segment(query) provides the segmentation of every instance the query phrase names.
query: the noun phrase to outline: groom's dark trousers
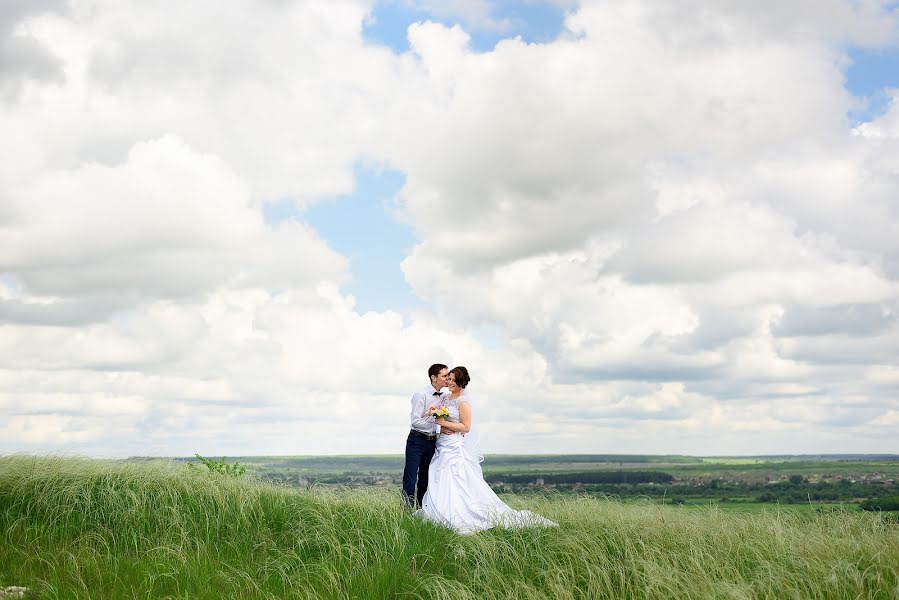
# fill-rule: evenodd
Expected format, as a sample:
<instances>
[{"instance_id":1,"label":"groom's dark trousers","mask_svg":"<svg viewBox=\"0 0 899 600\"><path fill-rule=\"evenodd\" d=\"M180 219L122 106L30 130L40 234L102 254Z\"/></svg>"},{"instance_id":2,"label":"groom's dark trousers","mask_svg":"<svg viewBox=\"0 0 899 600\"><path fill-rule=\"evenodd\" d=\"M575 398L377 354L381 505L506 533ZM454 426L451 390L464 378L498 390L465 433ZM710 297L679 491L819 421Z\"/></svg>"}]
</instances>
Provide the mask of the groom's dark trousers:
<instances>
[{"instance_id":1,"label":"groom's dark trousers","mask_svg":"<svg viewBox=\"0 0 899 600\"><path fill-rule=\"evenodd\" d=\"M429 465L435 452L436 435L428 435L411 429L407 440L405 454L405 466L403 476L403 491L407 506L411 508L415 506L421 506L428 484ZM417 482L417 494L416 491L416 480Z\"/></svg>"}]
</instances>

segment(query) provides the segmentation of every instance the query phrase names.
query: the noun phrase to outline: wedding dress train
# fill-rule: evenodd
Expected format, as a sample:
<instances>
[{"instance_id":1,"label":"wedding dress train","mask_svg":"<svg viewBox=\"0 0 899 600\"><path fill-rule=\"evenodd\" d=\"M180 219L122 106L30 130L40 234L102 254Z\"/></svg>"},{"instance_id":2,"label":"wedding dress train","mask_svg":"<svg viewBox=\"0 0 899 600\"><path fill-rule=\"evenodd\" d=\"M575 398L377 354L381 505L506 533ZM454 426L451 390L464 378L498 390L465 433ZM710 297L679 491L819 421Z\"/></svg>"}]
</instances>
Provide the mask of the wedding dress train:
<instances>
[{"instance_id":1,"label":"wedding dress train","mask_svg":"<svg viewBox=\"0 0 899 600\"><path fill-rule=\"evenodd\" d=\"M514 510L500 500L484 479L479 462L480 458L470 444L466 444L463 435L457 433L438 437L435 454L430 465L427 491L423 499L421 508L416 514L429 521L446 526L461 534L469 534L497 526L509 528L540 526L546 527L557 526L555 522L527 510ZM458 402L468 398L464 396L454 401L444 402L450 412L449 421L459 422Z\"/></svg>"}]
</instances>

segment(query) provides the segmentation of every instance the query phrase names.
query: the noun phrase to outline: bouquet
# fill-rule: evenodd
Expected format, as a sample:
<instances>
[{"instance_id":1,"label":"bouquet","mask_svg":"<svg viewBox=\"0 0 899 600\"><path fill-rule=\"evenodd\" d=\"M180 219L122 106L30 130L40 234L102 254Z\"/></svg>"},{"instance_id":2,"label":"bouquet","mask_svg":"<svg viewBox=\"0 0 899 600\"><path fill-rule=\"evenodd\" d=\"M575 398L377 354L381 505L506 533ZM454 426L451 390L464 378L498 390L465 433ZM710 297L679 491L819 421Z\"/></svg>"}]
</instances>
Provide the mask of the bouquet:
<instances>
[{"instance_id":1,"label":"bouquet","mask_svg":"<svg viewBox=\"0 0 899 600\"><path fill-rule=\"evenodd\" d=\"M436 419L445 419L449 417L449 410L445 407L437 407L431 406L428 410L428 414ZM435 425L435 431L438 435L441 429L439 425Z\"/></svg>"}]
</instances>

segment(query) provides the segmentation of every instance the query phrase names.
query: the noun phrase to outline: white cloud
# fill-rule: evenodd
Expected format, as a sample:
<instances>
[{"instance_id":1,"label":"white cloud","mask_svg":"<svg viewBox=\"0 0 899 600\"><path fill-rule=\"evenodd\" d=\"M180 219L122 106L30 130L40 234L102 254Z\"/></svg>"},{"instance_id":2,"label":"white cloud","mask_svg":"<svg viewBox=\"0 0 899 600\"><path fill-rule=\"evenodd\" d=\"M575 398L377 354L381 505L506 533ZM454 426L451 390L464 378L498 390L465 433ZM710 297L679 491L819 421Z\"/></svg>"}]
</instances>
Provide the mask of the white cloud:
<instances>
[{"instance_id":1,"label":"white cloud","mask_svg":"<svg viewBox=\"0 0 899 600\"><path fill-rule=\"evenodd\" d=\"M14 273L20 283L33 294L47 296L75 296L87 294L132 294L138 297L174 297L202 293L228 282L283 287L344 278L345 260L326 247L311 230L297 223L285 223L276 229L267 227L258 208L253 205L244 181L232 173L218 158L197 154L176 137L167 137L134 145L125 164L110 166L89 163L72 170L47 172L21 188L8 190L13 200L5 205L13 225L0 241L0 269Z\"/></svg>"},{"instance_id":2,"label":"white cloud","mask_svg":"<svg viewBox=\"0 0 899 600\"><path fill-rule=\"evenodd\" d=\"M63 63L66 85L37 87L2 120L24 143L37 145L45 166L70 168L84 162L118 163L136 141L155 139L174 132L199 153L214 153L230 165L238 165L256 199L292 197L303 203L352 190L352 162L372 151L381 104L390 98L390 90L381 85L392 68L388 50L363 45L359 28L368 3L347 1L326 6L316 2L241 2L224 11L218 3L203 1L161 9L144 3L95 1L74 3L69 15L48 15L32 19L28 26L36 39L57 49ZM30 125L26 131L15 124L24 120Z\"/></svg>"},{"instance_id":3,"label":"white cloud","mask_svg":"<svg viewBox=\"0 0 899 600\"><path fill-rule=\"evenodd\" d=\"M31 17L63 9L62 0L7 0L0 9L0 101L15 101L32 80L57 83L63 78L59 59L48 46L36 38L29 29L26 24Z\"/></svg>"}]
</instances>

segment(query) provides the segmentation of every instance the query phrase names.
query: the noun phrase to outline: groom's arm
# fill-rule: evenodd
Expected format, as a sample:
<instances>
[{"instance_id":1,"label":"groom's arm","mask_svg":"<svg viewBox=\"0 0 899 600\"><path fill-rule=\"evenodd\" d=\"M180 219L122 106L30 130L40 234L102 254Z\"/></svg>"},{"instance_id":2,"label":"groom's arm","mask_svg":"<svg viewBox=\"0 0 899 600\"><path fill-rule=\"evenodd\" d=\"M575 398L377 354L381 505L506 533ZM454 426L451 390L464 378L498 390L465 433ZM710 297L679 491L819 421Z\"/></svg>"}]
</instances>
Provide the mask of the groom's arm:
<instances>
[{"instance_id":1,"label":"groom's arm","mask_svg":"<svg viewBox=\"0 0 899 600\"><path fill-rule=\"evenodd\" d=\"M434 428L434 418L427 414L427 399L424 394L420 392L416 392L412 397L411 402L411 411L410 415L411 427L420 431L432 431Z\"/></svg>"}]
</instances>

